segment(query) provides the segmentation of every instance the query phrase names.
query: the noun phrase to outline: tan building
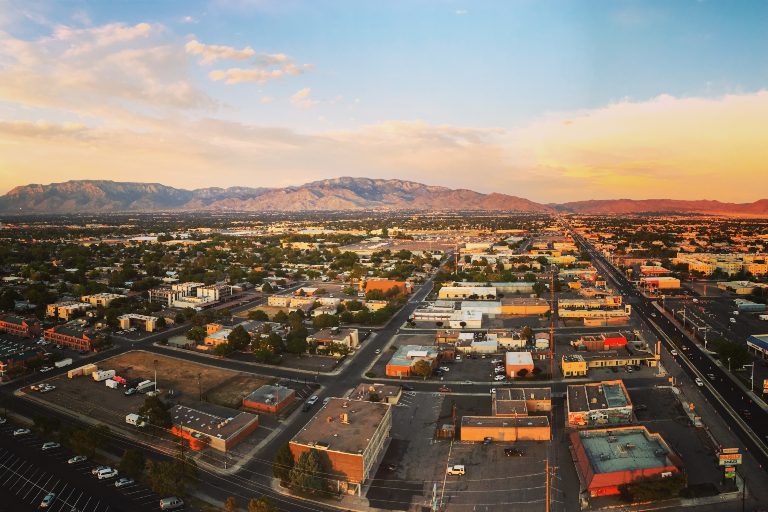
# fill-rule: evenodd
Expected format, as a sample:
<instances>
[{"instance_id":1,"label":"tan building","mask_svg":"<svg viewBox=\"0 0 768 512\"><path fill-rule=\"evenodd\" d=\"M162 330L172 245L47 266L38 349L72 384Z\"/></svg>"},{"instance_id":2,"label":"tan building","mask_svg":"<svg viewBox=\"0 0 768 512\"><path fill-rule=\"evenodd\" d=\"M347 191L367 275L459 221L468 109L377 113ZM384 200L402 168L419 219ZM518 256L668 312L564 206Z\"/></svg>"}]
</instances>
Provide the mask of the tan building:
<instances>
[{"instance_id":1,"label":"tan building","mask_svg":"<svg viewBox=\"0 0 768 512\"><path fill-rule=\"evenodd\" d=\"M506 388L497 388L492 397L492 414L495 416L512 416L520 413L518 404L522 404L524 414L543 413L552 411L551 388Z\"/></svg>"},{"instance_id":2,"label":"tan building","mask_svg":"<svg viewBox=\"0 0 768 512\"><path fill-rule=\"evenodd\" d=\"M81 296L80 300L84 303L88 303L94 306L99 306L106 307L110 305L113 301L117 299L126 298L125 295L109 293L96 293L98 294L87 295Z\"/></svg>"},{"instance_id":3,"label":"tan building","mask_svg":"<svg viewBox=\"0 0 768 512\"><path fill-rule=\"evenodd\" d=\"M549 304L545 299L539 298L519 297L507 298L505 297L501 299L501 315L540 315L544 314L550 310Z\"/></svg>"},{"instance_id":4,"label":"tan building","mask_svg":"<svg viewBox=\"0 0 768 512\"><path fill-rule=\"evenodd\" d=\"M136 314L131 313L119 316L117 319L119 321L121 330L126 330L132 327L138 327L147 332L154 332L157 328L158 317Z\"/></svg>"},{"instance_id":5,"label":"tan building","mask_svg":"<svg viewBox=\"0 0 768 512\"><path fill-rule=\"evenodd\" d=\"M383 456L390 437L392 421L392 410L389 404L366 401L331 398L304 427L290 441L289 446L295 460L308 450L318 450L330 465L331 476L338 491L359 495L365 482L374 475Z\"/></svg>"},{"instance_id":6,"label":"tan building","mask_svg":"<svg viewBox=\"0 0 768 512\"><path fill-rule=\"evenodd\" d=\"M402 394L402 387L398 386L374 383L373 384L361 383L348 395L348 399L357 400L366 400L370 401L372 395L379 398L379 401L392 405L397 405Z\"/></svg>"},{"instance_id":7,"label":"tan building","mask_svg":"<svg viewBox=\"0 0 768 512\"><path fill-rule=\"evenodd\" d=\"M321 330L307 337L307 342L317 344L319 350L327 352L331 352L331 347L335 345L340 345L345 347L350 350L357 348L359 344L359 333L357 329L341 329L336 327Z\"/></svg>"},{"instance_id":8,"label":"tan building","mask_svg":"<svg viewBox=\"0 0 768 512\"><path fill-rule=\"evenodd\" d=\"M633 406L626 388L622 380L615 380L583 384L569 385L567 389L566 400L566 425L571 428L579 428L602 427L628 424L632 422Z\"/></svg>"},{"instance_id":9,"label":"tan building","mask_svg":"<svg viewBox=\"0 0 768 512\"><path fill-rule=\"evenodd\" d=\"M93 307L90 303L67 301L47 305L46 310L46 315L68 321L73 318L82 314Z\"/></svg>"}]
</instances>

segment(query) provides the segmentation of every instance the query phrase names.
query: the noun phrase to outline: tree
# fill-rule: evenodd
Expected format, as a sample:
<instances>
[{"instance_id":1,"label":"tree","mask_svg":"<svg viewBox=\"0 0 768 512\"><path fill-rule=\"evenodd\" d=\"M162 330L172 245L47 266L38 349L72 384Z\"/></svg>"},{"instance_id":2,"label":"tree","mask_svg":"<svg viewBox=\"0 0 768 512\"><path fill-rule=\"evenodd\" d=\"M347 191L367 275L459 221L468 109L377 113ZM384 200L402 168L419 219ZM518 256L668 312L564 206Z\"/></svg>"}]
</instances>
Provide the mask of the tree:
<instances>
[{"instance_id":1,"label":"tree","mask_svg":"<svg viewBox=\"0 0 768 512\"><path fill-rule=\"evenodd\" d=\"M517 372L517 376L523 378L524 378L528 375L529 371L527 368L522 368Z\"/></svg>"},{"instance_id":2,"label":"tree","mask_svg":"<svg viewBox=\"0 0 768 512\"><path fill-rule=\"evenodd\" d=\"M294 466L290 471L289 479L291 487L295 490L312 494L324 491L326 488L324 477L322 476L325 472L318 453L314 448L306 452L303 452Z\"/></svg>"},{"instance_id":3,"label":"tree","mask_svg":"<svg viewBox=\"0 0 768 512\"><path fill-rule=\"evenodd\" d=\"M238 506L236 498L234 496L230 496L225 500L224 507L224 511L227 512L237 512Z\"/></svg>"},{"instance_id":4,"label":"tree","mask_svg":"<svg viewBox=\"0 0 768 512\"><path fill-rule=\"evenodd\" d=\"M412 367L412 371L415 375L423 377L425 379L431 375L432 371L432 367L429 362L424 360L420 360L415 363Z\"/></svg>"},{"instance_id":5,"label":"tree","mask_svg":"<svg viewBox=\"0 0 768 512\"><path fill-rule=\"evenodd\" d=\"M145 466L145 459L144 454L139 450L130 448L125 450L118 467L120 473L131 477L135 479L141 478L143 474Z\"/></svg>"},{"instance_id":6,"label":"tree","mask_svg":"<svg viewBox=\"0 0 768 512\"><path fill-rule=\"evenodd\" d=\"M74 452L93 457L97 450L105 445L110 432L109 428L103 424L86 428L80 428L72 430L66 433L65 440Z\"/></svg>"},{"instance_id":7,"label":"tree","mask_svg":"<svg viewBox=\"0 0 768 512\"><path fill-rule=\"evenodd\" d=\"M263 497L256 499L250 499L248 506L248 512L277 512L277 509L274 505L269 498Z\"/></svg>"},{"instance_id":8,"label":"tree","mask_svg":"<svg viewBox=\"0 0 768 512\"><path fill-rule=\"evenodd\" d=\"M247 332L242 325L238 325L233 329L227 337L229 343L233 349L238 350L243 349L248 346L251 341L250 335Z\"/></svg>"},{"instance_id":9,"label":"tree","mask_svg":"<svg viewBox=\"0 0 768 512\"><path fill-rule=\"evenodd\" d=\"M186 334L186 338L193 341L198 342L202 342L206 336L206 331L201 327L197 326L190 329Z\"/></svg>"},{"instance_id":10,"label":"tree","mask_svg":"<svg viewBox=\"0 0 768 512\"><path fill-rule=\"evenodd\" d=\"M186 487L185 480L189 477L185 465L185 461L177 460L171 461L155 462L149 459L146 464L147 472L147 481L151 489L158 494L167 496L176 495L183 495Z\"/></svg>"},{"instance_id":11,"label":"tree","mask_svg":"<svg viewBox=\"0 0 768 512\"><path fill-rule=\"evenodd\" d=\"M272 286L268 283L264 283L262 286L262 292L265 293L271 293L274 291Z\"/></svg>"},{"instance_id":12,"label":"tree","mask_svg":"<svg viewBox=\"0 0 768 512\"><path fill-rule=\"evenodd\" d=\"M373 402L380 402L381 400L381 398L379 394L375 392L370 392L368 397L368 401Z\"/></svg>"},{"instance_id":13,"label":"tree","mask_svg":"<svg viewBox=\"0 0 768 512\"><path fill-rule=\"evenodd\" d=\"M286 313L284 311L280 310L274 315L272 320L277 323L286 324L288 321L288 317Z\"/></svg>"},{"instance_id":14,"label":"tree","mask_svg":"<svg viewBox=\"0 0 768 512\"><path fill-rule=\"evenodd\" d=\"M160 329L164 329L166 326L167 328L167 322L165 317L161 316L160 316L157 321L157 327Z\"/></svg>"},{"instance_id":15,"label":"tree","mask_svg":"<svg viewBox=\"0 0 768 512\"><path fill-rule=\"evenodd\" d=\"M532 288L534 292L539 297L545 292L547 288L545 284L537 281L537 282L533 284Z\"/></svg>"},{"instance_id":16,"label":"tree","mask_svg":"<svg viewBox=\"0 0 768 512\"><path fill-rule=\"evenodd\" d=\"M530 339L533 334L533 330L529 326L525 326L521 329L520 334L522 339L527 341L530 340Z\"/></svg>"},{"instance_id":17,"label":"tree","mask_svg":"<svg viewBox=\"0 0 768 512\"><path fill-rule=\"evenodd\" d=\"M167 429L173 425L172 418L169 412L169 406L164 403L159 397L156 396L146 397L144 404L139 410L139 414L147 419L148 423L153 426Z\"/></svg>"},{"instance_id":18,"label":"tree","mask_svg":"<svg viewBox=\"0 0 768 512\"><path fill-rule=\"evenodd\" d=\"M248 312L248 317L250 320L261 321L269 321L269 318L266 312L262 311L264 310L256 309L258 310L253 310Z\"/></svg>"},{"instance_id":19,"label":"tree","mask_svg":"<svg viewBox=\"0 0 768 512\"><path fill-rule=\"evenodd\" d=\"M339 325L339 317L335 315L322 314L314 317L313 320L313 327L318 330L323 328L334 327Z\"/></svg>"},{"instance_id":20,"label":"tree","mask_svg":"<svg viewBox=\"0 0 768 512\"><path fill-rule=\"evenodd\" d=\"M272 468L274 477L280 481L281 485L286 486L289 484L290 476L290 472L295 463L294 457L290 449L288 444L284 444L277 452L273 461Z\"/></svg>"}]
</instances>

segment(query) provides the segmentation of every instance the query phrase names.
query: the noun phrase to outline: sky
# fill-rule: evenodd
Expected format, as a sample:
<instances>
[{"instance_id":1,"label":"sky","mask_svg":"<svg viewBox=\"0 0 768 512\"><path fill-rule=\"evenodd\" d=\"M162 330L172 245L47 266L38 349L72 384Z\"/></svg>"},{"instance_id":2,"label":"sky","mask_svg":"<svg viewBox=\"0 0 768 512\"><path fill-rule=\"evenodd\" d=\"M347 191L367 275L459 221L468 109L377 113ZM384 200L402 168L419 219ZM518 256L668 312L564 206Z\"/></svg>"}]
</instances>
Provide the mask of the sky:
<instances>
[{"instance_id":1,"label":"sky","mask_svg":"<svg viewBox=\"0 0 768 512\"><path fill-rule=\"evenodd\" d=\"M0 0L0 194L20 185L83 179L153 182L184 188L244 186L279 187L342 176L414 180L427 184L509 194L544 202L621 198L715 199L747 203L768 195L768 2L743 0L438 1L434 0L98 0Z\"/></svg>"}]
</instances>

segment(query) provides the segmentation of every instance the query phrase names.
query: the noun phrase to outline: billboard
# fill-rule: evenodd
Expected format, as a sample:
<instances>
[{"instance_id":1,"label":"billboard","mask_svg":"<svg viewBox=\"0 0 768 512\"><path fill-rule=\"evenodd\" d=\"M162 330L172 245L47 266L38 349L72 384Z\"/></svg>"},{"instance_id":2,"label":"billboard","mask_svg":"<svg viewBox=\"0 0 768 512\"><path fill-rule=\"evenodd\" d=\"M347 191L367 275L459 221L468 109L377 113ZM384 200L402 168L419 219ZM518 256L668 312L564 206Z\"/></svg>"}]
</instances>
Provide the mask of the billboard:
<instances>
[{"instance_id":1,"label":"billboard","mask_svg":"<svg viewBox=\"0 0 768 512\"><path fill-rule=\"evenodd\" d=\"M719 466L733 466L738 465L742 463L742 454L738 453L719 453Z\"/></svg>"}]
</instances>

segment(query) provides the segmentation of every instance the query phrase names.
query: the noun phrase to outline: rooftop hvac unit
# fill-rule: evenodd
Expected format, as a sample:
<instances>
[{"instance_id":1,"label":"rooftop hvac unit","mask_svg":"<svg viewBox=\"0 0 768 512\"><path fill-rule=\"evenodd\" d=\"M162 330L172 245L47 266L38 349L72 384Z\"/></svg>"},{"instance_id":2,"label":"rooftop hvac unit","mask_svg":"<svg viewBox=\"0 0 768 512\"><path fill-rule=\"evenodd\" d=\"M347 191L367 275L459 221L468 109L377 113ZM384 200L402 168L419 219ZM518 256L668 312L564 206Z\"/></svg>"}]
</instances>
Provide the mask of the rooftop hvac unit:
<instances>
[{"instance_id":1,"label":"rooftop hvac unit","mask_svg":"<svg viewBox=\"0 0 768 512\"><path fill-rule=\"evenodd\" d=\"M340 417L340 422L343 424L349 424L349 417L347 413L341 413L339 417Z\"/></svg>"}]
</instances>

